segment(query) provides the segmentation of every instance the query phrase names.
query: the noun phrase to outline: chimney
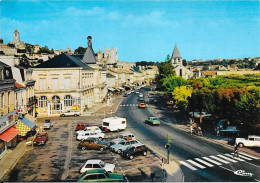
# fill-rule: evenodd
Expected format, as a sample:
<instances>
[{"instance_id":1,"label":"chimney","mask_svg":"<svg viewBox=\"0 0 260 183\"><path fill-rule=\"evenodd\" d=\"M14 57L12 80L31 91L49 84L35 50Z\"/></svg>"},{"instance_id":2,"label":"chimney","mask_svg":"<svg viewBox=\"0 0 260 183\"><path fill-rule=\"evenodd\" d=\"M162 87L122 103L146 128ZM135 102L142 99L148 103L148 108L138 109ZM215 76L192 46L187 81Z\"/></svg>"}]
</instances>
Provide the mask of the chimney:
<instances>
[{"instance_id":1,"label":"chimney","mask_svg":"<svg viewBox=\"0 0 260 183\"><path fill-rule=\"evenodd\" d=\"M88 47L92 48L92 37L90 36L87 37L88 43Z\"/></svg>"}]
</instances>

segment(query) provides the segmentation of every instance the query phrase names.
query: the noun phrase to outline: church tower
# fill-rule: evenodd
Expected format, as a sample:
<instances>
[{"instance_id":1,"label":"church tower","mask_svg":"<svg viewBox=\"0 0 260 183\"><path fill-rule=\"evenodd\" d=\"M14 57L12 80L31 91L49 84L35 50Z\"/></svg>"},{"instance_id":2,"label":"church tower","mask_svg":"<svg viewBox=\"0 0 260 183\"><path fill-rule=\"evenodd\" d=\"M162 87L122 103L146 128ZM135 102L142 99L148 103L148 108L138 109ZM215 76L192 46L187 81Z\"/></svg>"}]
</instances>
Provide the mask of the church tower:
<instances>
[{"instance_id":1,"label":"church tower","mask_svg":"<svg viewBox=\"0 0 260 183\"><path fill-rule=\"evenodd\" d=\"M172 59L172 65L177 66L178 65L183 66L182 59L182 58L178 49L177 45L175 45L172 55L171 61Z\"/></svg>"},{"instance_id":2,"label":"church tower","mask_svg":"<svg viewBox=\"0 0 260 183\"><path fill-rule=\"evenodd\" d=\"M20 42L20 38L18 30L16 29L14 32L14 36L12 41L10 43L15 45L17 48L17 46Z\"/></svg>"},{"instance_id":3,"label":"church tower","mask_svg":"<svg viewBox=\"0 0 260 183\"><path fill-rule=\"evenodd\" d=\"M87 37L88 42L88 46L82 60L84 62L87 64L96 64L97 61L96 60L94 51L92 47L92 37L90 36Z\"/></svg>"}]
</instances>

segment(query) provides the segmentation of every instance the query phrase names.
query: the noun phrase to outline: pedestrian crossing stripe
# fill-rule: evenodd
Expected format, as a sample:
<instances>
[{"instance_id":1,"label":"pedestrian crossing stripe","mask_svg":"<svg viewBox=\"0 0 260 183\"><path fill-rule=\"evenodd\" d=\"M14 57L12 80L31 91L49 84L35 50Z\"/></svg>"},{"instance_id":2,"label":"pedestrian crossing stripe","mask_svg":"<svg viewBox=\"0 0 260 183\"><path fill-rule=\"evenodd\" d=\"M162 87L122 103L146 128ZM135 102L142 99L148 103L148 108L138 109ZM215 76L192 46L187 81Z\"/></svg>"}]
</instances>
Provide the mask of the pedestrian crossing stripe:
<instances>
[{"instance_id":1,"label":"pedestrian crossing stripe","mask_svg":"<svg viewBox=\"0 0 260 183\"><path fill-rule=\"evenodd\" d=\"M180 164L194 171L197 170L197 167L201 169L205 169L207 165L207 167L213 167L216 165L220 166L222 163L227 164L232 163L236 163L239 161L244 161L248 160L259 159L259 158L243 153L239 153L239 157L240 158L236 157L233 158L234 153L229 154L225 153L227 154L221 154L214 156L212 155L208 157L196 158L194 160L190 159L184 161L180 161Z\"/></svg>"},{"instance_id":2,"label":"pedestrian crossing stripe","mask_svg":"<svg viewBox=\"0 0 260 183\"><path fill-rule=\"evenodd\" d=\"M139 104L122 104L119 106L139 106ZM146 106L149 106L147 103Z\"/></svg>"}]
</instances>

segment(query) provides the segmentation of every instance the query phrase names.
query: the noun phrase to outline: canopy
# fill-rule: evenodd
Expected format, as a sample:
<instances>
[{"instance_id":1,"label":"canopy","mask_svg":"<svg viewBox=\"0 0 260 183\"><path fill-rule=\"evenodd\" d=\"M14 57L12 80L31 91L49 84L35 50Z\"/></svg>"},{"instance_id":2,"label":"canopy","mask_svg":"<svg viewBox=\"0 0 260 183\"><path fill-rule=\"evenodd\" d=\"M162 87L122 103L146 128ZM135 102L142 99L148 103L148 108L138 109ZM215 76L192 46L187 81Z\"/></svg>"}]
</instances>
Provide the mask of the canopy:
<instances>
[{"instance_id":1,"label":"canopy","mask_svg":"<svg viewBox=\"0 0 260 183\"><path fill-rule=\"evenodd\" d=\"M0 135L0 139L1 139L6 142L8 142L12 140L15 136L19 134L19 130L18 130L13 126L11 127L1 134Z\"/></svg>"},{"instance_id":2,"label":"canopy","mask_svg":"<svg viewBox=\"0 0 260 183\"><path fill-rule=\"evenodd\" d=\"M24 136L26 136L27 132L34 128L36 128L35 122L34 124L32 121L31 121L25 118L20 118L22 119L19 119L16 125L16 128L19 129L20 133L19 131L19 135Z\"/></svg>"}]
</instances>

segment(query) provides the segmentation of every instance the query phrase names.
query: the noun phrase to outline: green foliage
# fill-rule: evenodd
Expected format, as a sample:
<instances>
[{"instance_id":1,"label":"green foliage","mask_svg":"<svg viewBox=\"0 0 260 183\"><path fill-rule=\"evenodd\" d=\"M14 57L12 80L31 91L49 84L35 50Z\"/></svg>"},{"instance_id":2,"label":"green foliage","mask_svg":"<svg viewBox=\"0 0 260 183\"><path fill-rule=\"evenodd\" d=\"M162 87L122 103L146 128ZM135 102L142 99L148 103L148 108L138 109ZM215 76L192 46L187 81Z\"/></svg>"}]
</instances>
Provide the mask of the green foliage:
<instances>
[{"instance_id":1,"label":"green foliage","mask_svg":"<svg viewBox=\"0 0 260 183\"><path fill-rule=\"evenodd\" d=\"M27 53L32 54L34 53L34 45L27 43L25 43L25 48Z\"/></svg>"},{"instance_id":2,"label":"green foliage","mask_svg":"<svg viewBox=\"0 0 260 183\"><path fill-rule=\"evenodd\" d=\"M163 79L163 81L162 85L165 89L166 91L170 92L175 91L175 88L178 87L187 85L187 81L181 77L178 77L174 75L171 75Z\"/></svg>"},{"instance_id":3,"label":"green foliage","mask_svg":"<svg viewBox=\"0 0 260 183\"><path fill-rule=\"evenodd\" d=\"M192 91L192 89L185 86L179 86L181 87L176 87L172 93L172 95L175 102L176 100L177 105L180 110L185 111L187 109L188 105L188 97L191 97Z\"/></svg>"},{"instance_id":4,"label":"green foliage","mask_svg":"<svg viewBox=\"0 0 260 183\"><path fill-rule=\"evenodd\" d=\"M41 47L37 53L41 53L54 54L54 50L52 48L51 50L47 47L49 46L44 46L46 47Z\"/></svg>"},{"instance_id":5,"label":"green foliage","mask_svg":"<svg viewBox=\"0 0 260 183\"><path fill-rule=\"evenodd\" d=\"M75 48L75 53L80 54L84 54L85 53L87 48L86 48L79 46L76 50Z\"/></svg>"},{"instance_id":6,"label":"green foliage","mask_svg":"<svg viewBox=\"0 0 260 183\"><path fill-rule=\"evenodd\" d=\"M139 61L141 62L136 62L136 67L141 66L146 66L144 67L149 66L159 65L159 62L155 62L151 61L147 62L149 61Z\"/></svg>"}]
</instances>

